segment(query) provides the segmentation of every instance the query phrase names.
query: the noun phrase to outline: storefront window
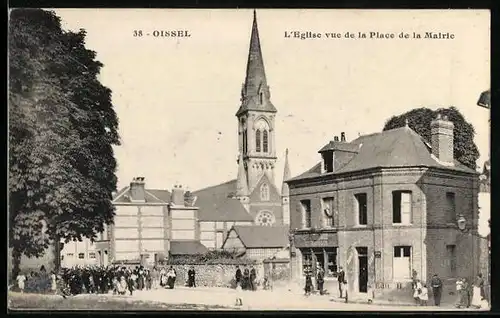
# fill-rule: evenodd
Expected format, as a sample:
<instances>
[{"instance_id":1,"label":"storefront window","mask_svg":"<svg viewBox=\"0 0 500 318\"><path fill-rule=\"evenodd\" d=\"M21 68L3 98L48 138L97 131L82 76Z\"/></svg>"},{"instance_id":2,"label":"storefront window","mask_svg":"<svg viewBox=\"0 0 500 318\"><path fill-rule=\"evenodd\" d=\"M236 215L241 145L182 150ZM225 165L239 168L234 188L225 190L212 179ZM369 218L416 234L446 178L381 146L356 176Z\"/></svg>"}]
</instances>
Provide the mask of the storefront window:
<instances>
[{"instance_id":1,"label":"storefront window","mask_svg":"<svg viewBox=\"0 0 500 318\"><path fill-rule=\"evenodd\" d=\"M335 277L338 269L337 264L337 247L326 247L324 248L315 248L301 249L303 257L303 271L315 269L318 266L324 269L325 275L328 277Z\"/></svg>"}]
</instances>

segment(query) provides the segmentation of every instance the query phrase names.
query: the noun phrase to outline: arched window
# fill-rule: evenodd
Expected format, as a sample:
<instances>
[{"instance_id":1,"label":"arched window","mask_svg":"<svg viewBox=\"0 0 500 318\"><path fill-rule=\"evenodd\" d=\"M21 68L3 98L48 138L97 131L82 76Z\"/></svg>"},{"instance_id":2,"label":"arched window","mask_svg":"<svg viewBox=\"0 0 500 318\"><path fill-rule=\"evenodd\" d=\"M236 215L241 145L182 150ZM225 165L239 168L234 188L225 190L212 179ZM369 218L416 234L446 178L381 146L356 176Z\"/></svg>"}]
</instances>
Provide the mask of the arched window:
<instances>
[{"instance_id":1,"label":"arched window","mask_svg":"<svg viewBox=\"0 0 500 318\"><path fill-rule=\"evenodd\" d=\"M256 130L256 138L255 136L256 144L256 152L261 152L261 132L258 128L258 130Z\"/></svg>"},{"instance_id":2,"label":"arched window","mask_svg":"<svg viewBox=\"0 0 500 318\"><path fill-rule=\"evenodd\" d=\"M262 106L263 102L263 94L261 91L259 94L259 104L261 104Z\"/></svg>"},{"instance_id":3,"label":"arched window","mask_svg":"<svg viewBox=\"0 0 500 318\"><path fill-rule=\"evenodd\" d=\"M260 197L262 201L269 201L269 188L268 184L265 183L261 185L260 192Z\"/></svg>"},{"instance_id":4,"label":"arched window","mask_svg":"<svg viewBox=\"0 0 500 318\"><path fill-rule=\"evenodd\" d=\"M268 152L268 132L269 131L265 130L263 132L263 152L266 153Z\"/></svg>"},{"instance_id":5,"label":"arched window","mask_svg":"<svg viewBox=\"0 0 500 318\"><path fill-rule=\"evenodd\" d=\"M262 211L257 215L256 220L257 225L270 226L272 226L276 221L274 216L271 212L267 211Z\"/></svg>"}]
</instances>

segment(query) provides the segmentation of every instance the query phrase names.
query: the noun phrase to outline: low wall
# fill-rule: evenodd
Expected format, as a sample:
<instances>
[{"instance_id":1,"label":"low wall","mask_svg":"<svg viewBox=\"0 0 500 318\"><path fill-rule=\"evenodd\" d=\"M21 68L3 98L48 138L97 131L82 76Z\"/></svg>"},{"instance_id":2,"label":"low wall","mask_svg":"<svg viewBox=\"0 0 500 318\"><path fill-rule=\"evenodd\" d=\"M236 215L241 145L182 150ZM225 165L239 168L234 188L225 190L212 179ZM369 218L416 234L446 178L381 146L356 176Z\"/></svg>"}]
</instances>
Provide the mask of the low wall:
<instances>
[{"instance_id":1,"label":"low wall","mask_svg":"<svg viewBox=\"0 0 500 318\"><path fill-rule=\"evenodd\" d=\"M230 264L195 264L193 265L170 265L176 270L177 274L176 285L182 286L186 284L188 278L187 273L190 267L193 266L195 271L195 280L197 286L210 287L232 287L232 281L234 280L236 271L236 265ZM257 280L260 281L263 277L263 264L258 264L253 266L257 272ZM244 266L240 264L239 266L243 273Z\"/></svg>"}]
</instances>

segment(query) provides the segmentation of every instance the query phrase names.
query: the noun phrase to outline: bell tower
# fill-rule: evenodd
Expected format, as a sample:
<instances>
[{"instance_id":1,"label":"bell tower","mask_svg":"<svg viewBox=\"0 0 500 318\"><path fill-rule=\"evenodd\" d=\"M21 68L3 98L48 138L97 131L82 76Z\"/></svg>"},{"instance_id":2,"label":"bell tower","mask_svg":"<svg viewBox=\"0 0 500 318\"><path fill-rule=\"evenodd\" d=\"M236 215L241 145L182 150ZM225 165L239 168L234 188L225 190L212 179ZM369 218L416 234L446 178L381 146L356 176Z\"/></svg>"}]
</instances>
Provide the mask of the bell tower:
<instances>
[{"instance_id":1,"label":"bell tower","mask_svg":"<svg viewBox=\"0 0 500 318\"><path fill-rule=\"evenodd\" d=\"M253 21L246 72L246 77L242 87L241 96L241 104L236 114L238 119L239 151L243 160L250 192L265 173L274 184L274 172L276 160L275 131L275 116L277 111L270 99L270 91L267 83L258 30L256 14L254 9Z\"/></svg>"}]
</instances>

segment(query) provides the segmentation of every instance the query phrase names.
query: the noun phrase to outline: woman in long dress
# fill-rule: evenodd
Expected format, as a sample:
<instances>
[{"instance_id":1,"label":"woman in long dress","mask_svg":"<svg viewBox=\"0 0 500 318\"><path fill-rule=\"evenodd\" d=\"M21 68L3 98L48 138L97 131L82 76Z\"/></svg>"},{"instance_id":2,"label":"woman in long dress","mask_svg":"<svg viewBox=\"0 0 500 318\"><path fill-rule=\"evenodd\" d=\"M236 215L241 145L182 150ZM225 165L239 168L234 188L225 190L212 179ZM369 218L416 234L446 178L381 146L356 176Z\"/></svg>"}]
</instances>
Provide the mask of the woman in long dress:
<instances>
[{"instance_id":1,"label":"woman in long dress","mask_svg":"<svg viewBox=\"0 0 500 318\"><path fill-rule=\"evenodd\" d=\"M25 286L26 276L22 273L20 272L16 278L18 287L21 293L23 293L25 288Z\"/></svg>"},{"instance_id":2,"label":"woman in long dress","mask_svg":"<svg viewBox=\"0 0 500 318\"><path fill-rule=\"evenodd\" d=\"M484 286L484 281L482 277L482 274L478 274L475 281L473 288L472 303L471 305L476 308L481 308L482 293L481 290Z\"/></svg>"},{"instance_id":3,"label":"woman in long dress","mask_svg":"<svg viewBox=\"0 0 500 318\"><path fill-rule=\"evenodd\" d=\"M169 289L173 289L174 287L176 276L176 274L173 268L172 266L167 273L168 279L167 284L169 288Z\"/></svg>"},{"instance_id":4,"label":"woman in long dress","mask_svg":"<svg viewBox=\"0 0 500 318\"><path fill-rule=\"evenodd\" d=\"M414 285L414 290L413 297L417 305L420 303L420 294L422 289L422 285L420 281L420 280L417 279Z\"/></svg>"}]
</instances>

